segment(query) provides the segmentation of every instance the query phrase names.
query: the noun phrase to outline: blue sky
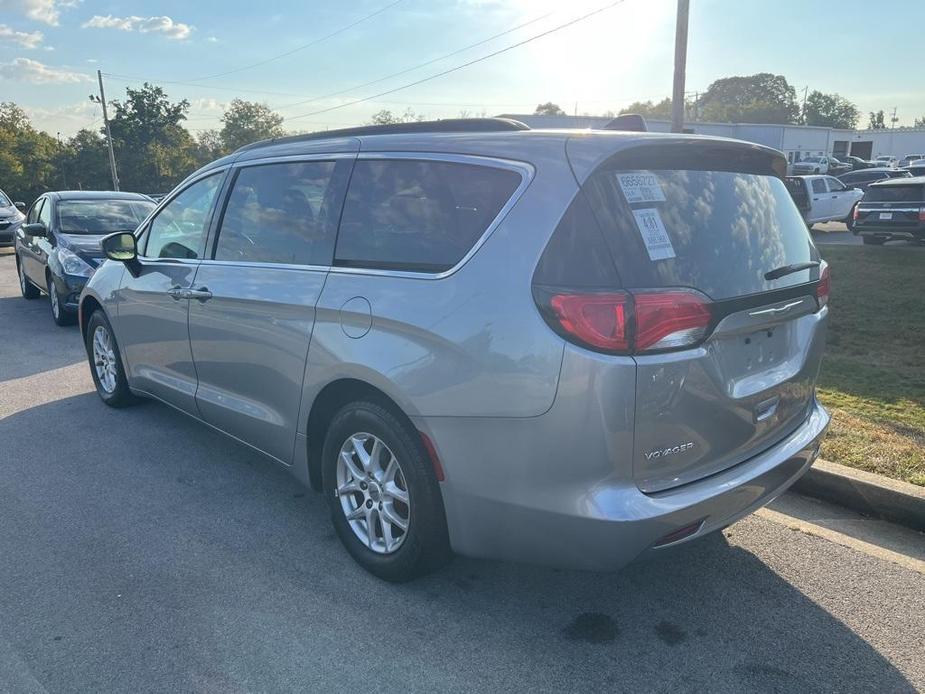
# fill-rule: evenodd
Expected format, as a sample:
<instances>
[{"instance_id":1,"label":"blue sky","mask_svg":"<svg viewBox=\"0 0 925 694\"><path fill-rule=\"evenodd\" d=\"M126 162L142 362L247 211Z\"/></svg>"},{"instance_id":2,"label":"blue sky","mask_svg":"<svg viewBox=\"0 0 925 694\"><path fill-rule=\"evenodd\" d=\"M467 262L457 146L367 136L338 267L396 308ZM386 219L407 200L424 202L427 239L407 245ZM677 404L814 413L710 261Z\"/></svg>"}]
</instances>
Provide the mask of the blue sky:
<instances>
[{"instance_id":1,"label":"blue sky","mask_svg":"<svg viewBox=\"0 0 925 694\"><path fill-rule=\"evenodd\" d=\"M237 96L266 103L286 117L287 130L310 130L364 123L379 109L412 110L430 117L453 117L463 110L475 113L531 112L538 102L555 101L569 112L602 113L641 99L661 99L671 91L675 0L629 0L577 24L450 75L361 104L345 104L450 68L540 33L608 4L609 0L401 0L365 22L302 51L297 48L390 5L395 0L221 1L0 0L0 100L12 100L25 107L40 128L69 135L81 127L99 127L99 109L86 98L95 88L95 69L118 76L106 77L108 99L124 96L124 86L159 80L173 99L190 99L189 129L216 128L225 103ZM854 101L864 111L897 108L901 126L925 114L925 82L915 67L916 39L904 55L902 27L925 27L925 1L895 0L881 22L868 0L692 0L687 85L689 91L702 90L717 77L763 71L784 74L795 87L838 92ZM521 25L525 26L478 47L376 85L357 87ZM295 49L292 54L249 69L239 69ZM202 79L234 69L231 75Z\"/></svg>"}]
</instances>

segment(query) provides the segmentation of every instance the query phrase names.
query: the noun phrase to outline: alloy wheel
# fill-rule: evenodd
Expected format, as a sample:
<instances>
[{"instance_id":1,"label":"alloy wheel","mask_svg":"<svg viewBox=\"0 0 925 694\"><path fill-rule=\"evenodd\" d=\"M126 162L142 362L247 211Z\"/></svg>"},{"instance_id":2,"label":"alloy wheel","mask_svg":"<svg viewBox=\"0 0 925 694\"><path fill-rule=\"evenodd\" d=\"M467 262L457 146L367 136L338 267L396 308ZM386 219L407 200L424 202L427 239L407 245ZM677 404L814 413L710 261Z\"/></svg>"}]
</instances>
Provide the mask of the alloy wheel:
<instances>
[{"instance_id":1,"label":"alloy wheel","mask_svg":"<svg viewBox=\"0 0 925 694\"><path fill-rule=\"evenodd\" d=\"M56 319L60 318L60 307L58 294L54 286L54 282L50 279L49 283L48 292L53 315Z\"/></svg>"},{"instance_id":2,"label":"alloy wheel","mask_svg":"<svg viewBox=\"0 0 925 694\"><path fill-rule=\"evenodd\" d=\"M391 554L399 549L407 536L411 519L411 502L407 484L399 462L387 445L380 439L372 434L361 432L349 436L340 449L337 464L335 494L340 502L340 507L353 533L369 549L379 554Z\"/></svg>"},{"instance_id":3,"label":"alloy wheel","mask_svg":"<svg viewBox=\"0 0 925 694\"><path fill-rule=\"evenodd\" d=\"M117 382L117 369L116 358L111 335L105 327L100 325L94 330L92 346L94 366L100 385L107 394L111 394L115 391Z\"/></svg>"}]
</instances>

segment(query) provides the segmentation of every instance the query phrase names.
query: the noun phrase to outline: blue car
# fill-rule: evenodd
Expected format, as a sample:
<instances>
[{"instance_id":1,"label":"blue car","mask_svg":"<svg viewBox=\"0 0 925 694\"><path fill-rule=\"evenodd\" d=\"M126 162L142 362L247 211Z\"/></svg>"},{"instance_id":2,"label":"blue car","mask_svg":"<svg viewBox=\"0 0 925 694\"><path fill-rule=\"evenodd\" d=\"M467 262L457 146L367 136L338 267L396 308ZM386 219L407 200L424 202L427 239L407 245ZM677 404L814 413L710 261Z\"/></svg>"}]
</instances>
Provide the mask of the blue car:
<instances>
[{"instance_id":1,"label":"blue car","mask_svg":"<svg viewBox=\"0 0 925 694\"><path fill-rule=\"evenodd\" d=\"M36 299L44 290L49 296L53 319L61 327L76 322L78 300L81 290L104 258L99 243L104 235L120 231L133 231L156 205L151 199L141 194L99 191L46 192L34 202L15 234L15 256L21 291L25 299Z\"/></svg>"}]
</instances>

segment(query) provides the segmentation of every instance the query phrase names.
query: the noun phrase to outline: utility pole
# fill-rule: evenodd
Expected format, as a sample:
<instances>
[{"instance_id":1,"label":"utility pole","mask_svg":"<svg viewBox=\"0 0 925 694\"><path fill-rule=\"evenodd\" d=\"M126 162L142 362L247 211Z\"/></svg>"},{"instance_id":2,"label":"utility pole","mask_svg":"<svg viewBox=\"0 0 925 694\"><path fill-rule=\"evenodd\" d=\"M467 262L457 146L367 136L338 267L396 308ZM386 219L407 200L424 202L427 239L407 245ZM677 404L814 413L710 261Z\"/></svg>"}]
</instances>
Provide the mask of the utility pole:
<instances>
[{"instance_id":1,"label":"utility pole","mask_svg":"<svg viewBox=\"0 0 925 694\"><path fill-rule=\"evenodd\" d=\"M894 106L891 119L891 129L895 128L896 123L898 122L897 111L897 107Z\"/></svg>"},{"instance_id":2,"label":"utility pole","mask_svg":"<svg viewBox=\"0 0 925 694\"><path fill-rule=\"evenodd\" d=\"M672 102L672 132L678 133L683 132L686 66L687 40L688 34L689 0L678 0L677 9L674 76Z\"/></svg>"},{"instance_id":3,"label":"utility pole","mask_svg":"<svg viewBox=\"0 0 925 694\"><path fill-rule=\"evenodd\" d=\"M810 85L806 85L803 90L803 97L801 109L801 119L803 120L803 124L805 125L806 115L806 104L809 86Z\"/></svg>"},{"instance_id":4,"label":"utility pole","mask_svg":"<svg viewBox=\"0 0 925 694\"><path fill-rule=\"evenodd\" d=\"M104 122L107 138L108 151L112 178L113 190L118 191L120 190L112 139L109 122L102 75L101 70L97 70L100 95L96 97L93 95L89 96L91 100L101 104Z\"/></svg>"}]
</instances>

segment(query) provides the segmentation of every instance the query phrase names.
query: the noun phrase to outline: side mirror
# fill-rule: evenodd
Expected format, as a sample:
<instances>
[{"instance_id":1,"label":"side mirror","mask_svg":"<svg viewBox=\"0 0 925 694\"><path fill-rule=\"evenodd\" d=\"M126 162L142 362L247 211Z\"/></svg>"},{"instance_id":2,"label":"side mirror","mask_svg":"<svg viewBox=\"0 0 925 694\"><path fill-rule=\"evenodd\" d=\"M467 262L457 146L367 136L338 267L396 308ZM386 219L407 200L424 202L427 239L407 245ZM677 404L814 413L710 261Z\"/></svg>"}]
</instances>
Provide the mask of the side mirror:
<instances>
[{"instance_id":1,"label":"side mirror","mask_svg":"<svg viewBox=\"0 0 925 694\"><path fill-rule=\"evenodd\" d=\"M119 232L104 237L101 242L101 247L106 257L110 259L122 262L129 263L137 260L137 248L135 236L129 232Z\"/></svg>"},{"instance_id":2,"label":"side mirror","mask_svg":"<svg viewBox=\"0 0 925 694\"><path fill-rule=\"evenodd\" d=\"M34 223L24 224L20 227L24 234L34 237L47 237L48 235L47 229L44 223L40 222L36 222Z\"/></svg>"},{"instance_id":3,"label":"side mirror","mask_svg":"<svg viewBox=\"0 0 925 694\"><path fill-rule=\"evenodd\" d=\"M18 201L14 203L15 208L19 210L21 212L25 212L26 210L26 206L24 202Z\"/></svg>"}]
</instances>

